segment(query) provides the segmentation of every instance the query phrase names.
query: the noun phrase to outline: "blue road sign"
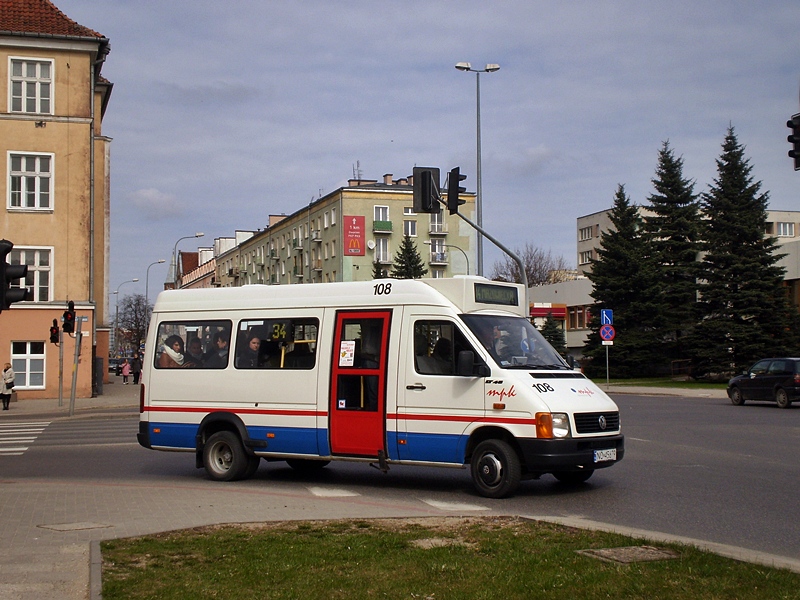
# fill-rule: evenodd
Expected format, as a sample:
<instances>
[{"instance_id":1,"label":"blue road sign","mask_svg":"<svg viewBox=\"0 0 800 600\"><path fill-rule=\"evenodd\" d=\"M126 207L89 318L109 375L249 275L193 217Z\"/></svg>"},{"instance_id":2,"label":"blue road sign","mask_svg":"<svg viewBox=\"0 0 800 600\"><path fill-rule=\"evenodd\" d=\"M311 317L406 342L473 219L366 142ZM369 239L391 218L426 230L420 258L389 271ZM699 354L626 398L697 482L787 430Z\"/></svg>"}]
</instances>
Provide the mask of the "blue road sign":
<instances>
[{"instance_id":1,"label":"blue road sign","mask_svg":"<svg viewBox=\"0 0 800 600\"><path fill-rule=\"evenodd\" d=\"M613 325L613 309L601 309L601 325Z\"/></svg>"},{"instance_id":2,"label":"blue road sign","mask_svg":"<svg viewBox=\"0 0 800 600\"><path fill-rule=\"evenodd\" d=\"M611 325L602 325L599 331L599 335L603 341L613 341L615 337L615 328Z\"/></svg>"}]
</instances>

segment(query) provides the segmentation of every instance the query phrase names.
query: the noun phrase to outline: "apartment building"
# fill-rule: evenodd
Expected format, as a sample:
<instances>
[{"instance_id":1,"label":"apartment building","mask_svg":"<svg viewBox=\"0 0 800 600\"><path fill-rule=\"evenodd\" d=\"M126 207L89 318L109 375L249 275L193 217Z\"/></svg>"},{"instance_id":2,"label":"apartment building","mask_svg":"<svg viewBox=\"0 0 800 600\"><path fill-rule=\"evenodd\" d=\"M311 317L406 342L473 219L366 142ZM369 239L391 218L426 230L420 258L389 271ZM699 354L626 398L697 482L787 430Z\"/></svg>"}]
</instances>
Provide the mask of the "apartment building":
<instances>
[{"instance_id":1,"label":"apartment building","mask_svg":"<svg viewBox=\"0 0 800 600\"><path fill-rule=\"evenodd\" d=\"M102 123L113 85L100 74L110 47L108 38L70 19L48 0L0 0L0 83L5 91L0 102L0 147L4 174L0 183L4 205L0 222L0 236L15 243L8 261L28 265L28 275L24 285L32 292L27 299L0 313L0 362L12 362L19 399L57 397L59 378L59 347L49 342L49 329L55 320L59 326L68 301L73 301L82 335L76 391L76 397L89 397L93 394L95 356L106 358L110 330L108 314L109 196L109 155L111 139L102 134ZM66 374L70 374L77 338L66 335L62 349ZM70 376L65 378L65 396L70 396Z\"/></svg>"},{"instance_id":2,"label":"apartment building","mask_svg":"<svg viewBox=\"0 0 800 600\"><path fill-rule=\"evenodd\" d=\"M612 227L610 216L612 209L602 211L579 217L577 221L577 263L579 273L583 275L591 271L591 262L598 257L597 250L600 246L602 232L608 232ZM764 234L775 237L782 252L786 252L788 247L783 249L783 245L800 240L800 211L767 210L767 221ZM643 218L655 214L646 207L638 207L639 215Z\"/></svg>"},{"instance_id":3,"label":"apartment building","mask_svg":"<svg viewBox=\"0 0 800 600\"><path fill-rule=\"evenodd\" d=\"M271 215L269 225L216 257L216 284L222 286L253 284L285 285L321 282L371 280L376 261L384 270L391 271L392 263L404 235L412 237L429 271L428 277L447 277L466 273L476 265L475 250L476 231L456 215L451 215L445 210L438 214L418 214L413 212L413 181L411 177L394 179L392 174L385 174L382 180L350 179L348 184L312 202L289 215ZM461 196L465 203L458 210L467 217L474 220L475 194L466 193Z\"/></svg>"}]
</instances>

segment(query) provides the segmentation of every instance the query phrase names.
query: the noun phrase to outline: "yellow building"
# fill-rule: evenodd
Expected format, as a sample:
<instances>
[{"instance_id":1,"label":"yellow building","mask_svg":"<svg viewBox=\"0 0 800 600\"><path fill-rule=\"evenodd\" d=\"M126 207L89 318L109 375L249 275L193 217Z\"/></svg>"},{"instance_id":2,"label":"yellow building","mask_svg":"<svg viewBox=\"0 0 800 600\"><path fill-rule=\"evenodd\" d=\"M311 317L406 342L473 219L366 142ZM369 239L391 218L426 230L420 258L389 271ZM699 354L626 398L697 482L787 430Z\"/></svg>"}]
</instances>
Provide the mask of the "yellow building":
<instances>
[{"instance_id":1,"label":"yellow building","mask_svg":"<svg viewBox=\"0 0 800 600\"><path fill-rule=\"evenodd\" d=\"M76 391L76 397L92 396L96 355L107 361L108 336L109 178L110 139L102 135L101 123L113 86L101 76L101 68L110 49L108 38L69 19L48 0L0 0L0 78L4 91L0 105L0 142L4 171L0 186L5 207L0 218L0 236L14 243L8 262L28 264L27 288L32 292L27 299L0 313L0 362L12 362L19 399L52 398L58 395L60 349L64 358L64 396L69 397L77 338L65 335L62 349L49 342L49 330L55 318L59 326L68 301L73 301L82 333Z\"/></svg>"}]
</instances>

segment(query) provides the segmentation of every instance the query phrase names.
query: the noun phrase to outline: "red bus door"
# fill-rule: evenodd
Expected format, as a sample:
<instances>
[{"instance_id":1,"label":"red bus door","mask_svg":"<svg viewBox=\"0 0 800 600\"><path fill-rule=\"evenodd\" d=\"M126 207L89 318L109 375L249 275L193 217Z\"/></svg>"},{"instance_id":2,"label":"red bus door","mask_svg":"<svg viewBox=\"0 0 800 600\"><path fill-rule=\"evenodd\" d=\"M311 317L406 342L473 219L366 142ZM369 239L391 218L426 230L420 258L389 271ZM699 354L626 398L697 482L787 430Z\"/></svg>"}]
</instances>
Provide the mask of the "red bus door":
<instances>
[{"instance_id":1,"label":"red bus door","mask_svg":"<svg viewBox=\"0 0 800 600\"><path fill-rule=\"evenodd\" d=\"M391 311L339 311L336 316L333 363L330 398L330 433L331 453L336 454L378 458L380 452L386 450L385 417L387 354Z\"/></svg>"}]
</instances>

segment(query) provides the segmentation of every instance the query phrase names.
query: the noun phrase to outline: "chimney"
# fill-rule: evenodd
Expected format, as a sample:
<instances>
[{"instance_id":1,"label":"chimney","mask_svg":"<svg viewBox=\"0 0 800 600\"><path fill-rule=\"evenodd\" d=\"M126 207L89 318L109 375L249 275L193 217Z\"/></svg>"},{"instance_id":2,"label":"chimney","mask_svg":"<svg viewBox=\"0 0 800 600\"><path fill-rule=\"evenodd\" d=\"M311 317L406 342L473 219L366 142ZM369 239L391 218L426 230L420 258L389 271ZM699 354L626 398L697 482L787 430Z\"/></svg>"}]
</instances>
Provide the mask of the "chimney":
<instances>
[{"instance_id":1,"label":"chimney","mask_svg":"<svg viewBox=\"0 0 800 600\"><path fill-rule=\"evenodd\" d=\"M388 173L383 175L383 181L385 185L392 185L392 176L394 176L390 173Z\"/></svg>"}]
</instances>

